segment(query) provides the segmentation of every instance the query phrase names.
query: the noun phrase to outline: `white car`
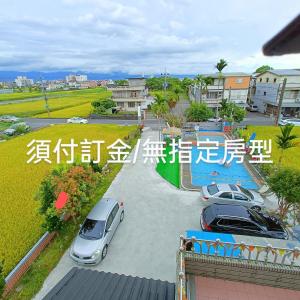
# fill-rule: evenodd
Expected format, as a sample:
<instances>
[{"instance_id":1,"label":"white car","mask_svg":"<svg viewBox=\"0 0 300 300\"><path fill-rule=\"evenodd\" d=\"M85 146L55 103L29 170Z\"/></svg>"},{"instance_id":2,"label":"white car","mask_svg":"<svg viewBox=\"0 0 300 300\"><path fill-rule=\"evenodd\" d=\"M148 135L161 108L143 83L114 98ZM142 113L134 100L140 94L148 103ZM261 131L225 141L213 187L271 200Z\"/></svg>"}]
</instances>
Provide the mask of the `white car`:
<instances>
[{"instance_id":1,"label":"white car","mask_svg":"<svg viewBox=\"0 0 300 300\"><path fill-rule=\"evenodd\" d=\"M217 122L215 123L220 122L222 121L222 118L218 117L215 117L213 118L209 118L208 121L211 122Z\"/></svg>"},{"instance_id":2,"label":"white car","mask_svg":"<svg viewBox=\"0 0 300 300\"><path fill-rule=\"evenodd\" d=\"M8 115L3 115L1 116L0 117L0 121L5 122L17 122L21 119L19 118L14 116Z\"/></svg>"},{"instance_id":3,"label":"white car","mask_svg":"<svg viewBox=\"0 0 300 300\"><path fill-rule=\"evenodd\" d=\"M284 125L282 126L289 124L293 124L295 126L300 126L300 119L294 118L292 119L282 119L279 121L279 125Z\"/></svg>"},{"instance_id":4,"label":"white car","mask_svg":"<svg viewBox=\"0 0 300 300\"><path fill-rule=\"evenodd\" d=\"M68 118L67 123L80 124L86 124L89 122L87 121L89 120L78 117L74 117L69 119Z\"/></svg>"},{"instance_id":5,"label":"white car","mask_svg":"<svg viewBox=\"0 0 300 300\"><path fill-rule=\"evenodd\" d=\"M258 112L258 107L255 105L248 105L250 106L246 107L247 110L251 112Z\"/></svg>"},{"instance_id":6,"label":"white car","mask_svg":"<svg viewBox=\"0 0 300 300\"><path fill-rule=\"evenodd\" d=\"M202 186L202 200L209 202L209 204L213 203L224 204L236 204L259 210L264 207L264 200L261 195L257 192L253 190L249 190L240 186L233 184L210 184L212 185Z\"/></svg>"},{"instance_id":7,"label":"white car","mask_svg":"<svg viewBox=\"0 0 300 300\"><path fill-rule=\"evenodd\" d=\"M70 257L79 264L92 265L98 264L106 256L109 244L115 233L119 225L124 220L124 203L111 198L104 198L98 202L88 215L84 222L80 227L79 232L72 245L70 251Z\"/></svg>"}]
</instances>

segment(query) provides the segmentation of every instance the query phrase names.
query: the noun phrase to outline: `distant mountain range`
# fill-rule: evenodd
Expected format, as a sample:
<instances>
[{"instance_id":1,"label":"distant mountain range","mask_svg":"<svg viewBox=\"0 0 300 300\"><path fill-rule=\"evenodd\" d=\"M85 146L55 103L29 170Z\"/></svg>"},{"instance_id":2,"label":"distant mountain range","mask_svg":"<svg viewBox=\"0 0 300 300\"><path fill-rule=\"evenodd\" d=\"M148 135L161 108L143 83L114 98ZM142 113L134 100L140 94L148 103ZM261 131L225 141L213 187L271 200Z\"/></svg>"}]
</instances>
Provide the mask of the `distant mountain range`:
<instances>
[{"instance_id":1,"label":"distant mountain range","mask_svg":"<svg viewBox=\"0 0 300 300\"><path fill-rule=\"evenodd\" d=\"M141 77L141 74L130 74L121 72L103 73L83 72L77 71L79 72L57 71L48 72L30 71L26 72L12 71L0 71L0 81L12 81L18 76L25 76L30 79L37 80L43 79L44 80L60 80L65 79L66 76L70 74L84 74L88 76L88 80L98 80L111 79L113 80L130 78L135 77ZM188 74L180 75L174 74L170 74L169 76L181 78L188 77L193 77L196 75ZM160 74L153 74L151 75L145 75L145 78L160 76Z\"/></svg>"}]
</instances>

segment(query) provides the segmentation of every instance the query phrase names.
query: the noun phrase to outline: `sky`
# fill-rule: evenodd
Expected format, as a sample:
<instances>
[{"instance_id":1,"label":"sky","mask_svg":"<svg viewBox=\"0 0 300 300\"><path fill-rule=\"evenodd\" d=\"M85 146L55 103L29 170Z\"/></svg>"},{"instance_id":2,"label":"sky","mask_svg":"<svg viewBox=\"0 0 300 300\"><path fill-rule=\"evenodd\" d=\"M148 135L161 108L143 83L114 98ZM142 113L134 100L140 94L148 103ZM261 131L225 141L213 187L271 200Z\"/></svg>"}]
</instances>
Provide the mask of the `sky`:
<instances>
[{"instance_id":1,"label":"sky","mask_svg":"<svg viewBox=\"0 0 300 300\"><path fill-rule=\"evenodd\" d=\"M221 57L228 61L228 67L223 71L232 72L237 71L252 72L261 65L268 64L275 68L300 68L300 55L288 55L272 57L264 57L261 50L262 46L300 12L300 0L277 1L273 0L255 0L247 1L225 0L206 1L200 0L54 0L1 0L0 19L0 71L80 71L104 73L117 72L145 75L157 74L166 71L172 74L194 74L215 72L214 66Z\"/></svg>"}]
</instances>

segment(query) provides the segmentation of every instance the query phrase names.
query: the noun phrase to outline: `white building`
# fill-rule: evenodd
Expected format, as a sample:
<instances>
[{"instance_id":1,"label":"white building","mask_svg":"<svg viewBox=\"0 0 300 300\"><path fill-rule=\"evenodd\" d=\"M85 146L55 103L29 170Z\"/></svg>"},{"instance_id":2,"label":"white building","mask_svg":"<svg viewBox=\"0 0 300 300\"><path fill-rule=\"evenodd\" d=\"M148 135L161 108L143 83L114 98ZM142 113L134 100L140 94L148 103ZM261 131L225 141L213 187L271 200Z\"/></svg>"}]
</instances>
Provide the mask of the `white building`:
<instances>
[{"instance_id":1,"label":"white building","mask_svg":"<svg viewBox=\"0 0 300 300\"><path fill-rule=\"evenodd\" d=\"M222 77L220 79L220 75L216 73L212 74L206 74L202 76L206 77L210 77L212 79L212 83L206 87L205 91L202 86L202 92L200 92L200 86L196 85L190 86L189 91L189 96L192 101L206 103L209 108L215 109L220 106L220 103L222 99L223 88L224 86L224 93L223 98L228 100L243 108L247 107L247 101L249 89L250 79L251 76L248 74L240 72L236 73L222 73Z\"/></svg>"},{"instance_id":2,"label":"white building","mask_svg":"<svg viewBox=\"0 0 300 300\"><path fill-rule=\"evenodd\" d=\"M25 76L16 76L18 77L14 81L18 88L19 87L27 87L33 85L33 80L31 79L29 79Z\"/></svg>"},{"instance_id":3,"label":"white building","mask_svg":"<svg viewBox=\"0 0 300 300\"><path fill-rule=\"evenodd\" d=\"M84 82L88 80L88 79L87 75L79 74L75 75L69 74L71 75L66 76L66 81L69 82Z\"/></svg>"},{"instance_id":4,"label":"white building","mask_svg":"<svg viewBox=\"0 0 300 300\"><path fill-rule=\"evenodd\" d=\"M265 113L269 115L277 115L278 110L279 98L281 93L284 77L287 81L283 97L282 108L281 113L286 116L300 116L300 71L292 69L278 69L276 70L270 70L256 76L256 81L254 91L252 98L253 104L258 106L260 112Z\"/></svg>"},{"instance_id":5,"label":"white building","mask_svg":"<svg viewBox=\"0 0 300 300\"><path fill-rule=\"evenodd\" d=\"M122 110L127 111L137 111L139 106L141 106L141 109L147 109L148 105L149 105L153 102L153 98L149 96L148 90L146 87L146 82L144 78L129 78L128 81L128 85L122 86L109 87L108 89L112 91L112 100L115 101L117 106L121 107Z\"/></svg>"}]
</instances>

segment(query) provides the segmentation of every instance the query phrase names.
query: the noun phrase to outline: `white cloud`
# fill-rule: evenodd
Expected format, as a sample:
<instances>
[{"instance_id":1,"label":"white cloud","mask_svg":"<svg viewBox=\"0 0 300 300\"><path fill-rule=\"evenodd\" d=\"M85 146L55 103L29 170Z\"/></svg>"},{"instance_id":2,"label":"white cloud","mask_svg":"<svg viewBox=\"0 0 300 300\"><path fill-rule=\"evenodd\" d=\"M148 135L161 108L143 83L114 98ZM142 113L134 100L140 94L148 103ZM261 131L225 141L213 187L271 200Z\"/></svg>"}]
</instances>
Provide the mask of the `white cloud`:
<instances>
[{"instance_id":1,"label":"white cloud","mask_svg":"<svg viewBox=\"0 0 300 300\"><path fill-rule=\"evenodd\" d=\"M294 17L295 11L300 10L300 3L295 0L288 0L284 3L274 3L270 0L251 0L252 13L249 13L249 4L229 0L223 5L219 2L206 2L194 0L155 0L151 1L143 0L138 1L130 0L57 0L38 2L31 0L24 2L16 0L4 0L1 6L0 19L0 70L76 70L101 72L120 71L132 73L159 73L166 67L170 73L191 73L212 72L217 59L224 58L230 62L227 71L243 71L250 72L262 64L269 64L277 68L300 68L299 56L295 55L269 58L264 57L261 53L262 44Z\"/></svg>"}]
</instances>

